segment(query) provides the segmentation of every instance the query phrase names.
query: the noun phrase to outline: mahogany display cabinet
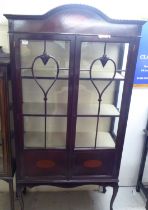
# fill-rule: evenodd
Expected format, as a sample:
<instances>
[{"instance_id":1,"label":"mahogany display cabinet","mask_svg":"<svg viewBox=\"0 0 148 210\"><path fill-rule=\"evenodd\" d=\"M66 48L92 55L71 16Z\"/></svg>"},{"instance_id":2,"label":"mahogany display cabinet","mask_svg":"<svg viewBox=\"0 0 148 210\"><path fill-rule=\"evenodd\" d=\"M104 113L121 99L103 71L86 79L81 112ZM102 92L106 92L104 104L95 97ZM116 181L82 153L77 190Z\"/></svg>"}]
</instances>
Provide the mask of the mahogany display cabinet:
<instances>
[{"instance_id":1,"label":"mahogany display cabinet","mask_svg":"<svg viewBox=\"0 0 148 210\"><path fill-rule=\"evenodd\" d=\"M31 187L44 184L65 187L73 187L88 184L94 184L103 186L104 190L107 185L113 187L113 194L110 204L110 210L113 210L113 203L118 190L118 177L126 127L131 96L135 66L143 21L115 20L111 19L96 9L85 5L75 5L71 4L58 7L43 15L34 16L30 15L5 15L9 22L10 52L12 75L12 83L14 107L16 144L16 162L17 166L16 175L16 186L21 208L23 210L24 206L22 192L25 187Z\"/></svg>"},{"instance_id":2,"label":"mahogany display cabinet","mask_svg":"<svg viewBox=\"0 0 148 210\"><path fill-rule=\"evenodd\" d=\"M14 203L13 182L13 178L15 170L15 163L14 150L13 119L13 112L11 92L10 71L10 66L9 55L4 53L2 49L2 47L0 47L0 179L5 181L10 184L9 185L10 203L10 210L14 210Z\"/></svg>"}]
</instances>

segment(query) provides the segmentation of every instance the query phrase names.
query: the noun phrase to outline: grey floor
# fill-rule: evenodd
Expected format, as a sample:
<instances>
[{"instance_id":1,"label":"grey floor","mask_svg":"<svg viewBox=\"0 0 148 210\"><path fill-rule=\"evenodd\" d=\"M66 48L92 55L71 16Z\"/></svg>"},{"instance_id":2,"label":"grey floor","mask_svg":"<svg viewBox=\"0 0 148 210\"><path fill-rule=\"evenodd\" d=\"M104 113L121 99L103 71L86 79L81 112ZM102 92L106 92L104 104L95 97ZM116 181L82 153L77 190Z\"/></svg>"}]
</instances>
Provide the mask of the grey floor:
<instances>
[{"instance_id":1,"label":"grey floor","mask_svg":"<svg viewBox=\"0 0 148 210\"><path fill-rule=\"evenodd\" d=\"M60 192L29 192L25 195L24 199L25 205L25 210L109 210L109 202L112 194L112 190L111 188L107 188L107 190L106 194L101 193L96 190L94 191L70 191L64 192L66 191ZM136 193L135 188L125 187L120 187L119 190L118 194L114 203L114 210L145 210L145 201L144 196L140 193ZM9 197L8 193L4 192L6 193L0 193L0 210L9 210ZM20 210L19 206L18 201L15 201L16 210Z\"/></svg>"}]
</instances>

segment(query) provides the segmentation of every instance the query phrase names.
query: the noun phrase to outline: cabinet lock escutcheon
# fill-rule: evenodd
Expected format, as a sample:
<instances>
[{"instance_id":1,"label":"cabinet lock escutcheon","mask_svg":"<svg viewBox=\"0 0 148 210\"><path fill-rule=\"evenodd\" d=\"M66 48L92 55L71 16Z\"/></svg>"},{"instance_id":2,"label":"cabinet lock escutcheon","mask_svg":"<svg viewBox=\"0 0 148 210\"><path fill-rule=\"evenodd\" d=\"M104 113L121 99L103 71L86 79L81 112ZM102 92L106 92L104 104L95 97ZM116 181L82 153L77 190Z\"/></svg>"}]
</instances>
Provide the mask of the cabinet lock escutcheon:
<instances>
[{"instance_id":1,"label":"cabinet lock escutcheon","mask_svg":"<svg viewBox=\"0 0 148 210\"><path fill-rule=\"evenodd\" d=\"M109 34L98 34L98 38L103 39L110 39L111 37L111 35Z\"/></svg>"}]
</instances>

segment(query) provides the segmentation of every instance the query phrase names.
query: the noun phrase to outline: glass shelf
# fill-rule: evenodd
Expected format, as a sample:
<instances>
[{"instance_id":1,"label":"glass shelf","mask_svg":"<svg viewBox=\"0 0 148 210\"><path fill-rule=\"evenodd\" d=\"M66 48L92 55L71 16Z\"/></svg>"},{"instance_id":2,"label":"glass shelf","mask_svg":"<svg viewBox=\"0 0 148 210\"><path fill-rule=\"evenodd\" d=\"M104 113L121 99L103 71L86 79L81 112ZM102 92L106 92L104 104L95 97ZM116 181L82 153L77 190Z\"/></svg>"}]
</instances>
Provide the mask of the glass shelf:
<instances>
[{"instance_id":1,"label":"glass shelf","mask_svg":"<svg viewBox=\"0 0 148 210\"><path fill-rule=\"evenodd\" d=\"M54 147L54 146L58 148L65 148L66 146L66 142L67 122L67 117L46 117L46 121L45 118L42 116L24 116L24 146L26 147L39 148L39 147L44 148Z\"/></svg>"},{"instance_id":2,"label":"glass shelf","mask_svg":"<svg viewBox=\"0 0 148 210\"><path fill-rule=\"evenodd\" d=\"M24 135L24 148L44 148L44 146L43 141L40 140L44 138L44 133L42 132L25 132ZM63 132L51 132L47 134L46 148L61 148L61 149L65 148L66 142L65 133ZM85 132L78 132L76 136L76 148L83 147L94 147L94 137L95 133ZM99 148L114 148L115 146L115 145L114 141L109 132L100 132L98 133L97 146Z\"/></svg>"},{"instance_id":3,"label":"glass shelf","mask_svg":"<svg viewBox=\"0 0 148 210\"><path fill-rule=\"evenodd\" d=\"M56 74L56 69L55 69L49 68L51 69L39 69L34 72L36 72L35 77L39 79L54 79ZM94 70L92 73L92 79L97 80L108 80L112 79L113 75L113 72L105 70L105 71ZM32 72L31 73L31 68L25 69L25 68L21 70L21 75L23 79L33 79ZM69 69L60 69L59 71L58 80L61 79L68 79L69 77ZM89 70L80 70L80 80L88 80L90 79L90 75ZM125 72L123 71L119 72L121 73L117 72L116 73L114 80L124 80L125 78L124 79Z\"/></svg>"},{"instance_id":4,"label":"glass shelf","mask_svg":"<svg viewBox=\"0 0 148 210\"><path fill-rule=\"evenodd\" d=\"M113 72L108 70L107 72L107 70L103 71L103 70L101 71L97 70L93 70L92 75L92 79L97 80L108 80L112 79L113 75ZM90 79L90 74L89 70L85 71L87 70L80 70L80 80L83 79L83 80L88 79ZM121 73L117 72L116 72L114 80L124 80L124 72L121 71Z\"/></svg>"},{"instance_id":5,"label":"glass shelf","mask_svg":"<svg viewBox=\"0 0 148 210\"><path fill-rule=\"evenodd\" d=\"M25 115L30 114L34 115L39 114L44 114L44 103L36 103L27 102L23 103L23 112ZM67 104L65 103L47 103L47 114L60 115L67 115ZM92 115L97 116L98 104L79 104L78 109L77 115L87 115L85 116ZM110 104L101 104L100 116L119 116L120 114L118 110L114 105Z\"/></svg>"},{"instance_id":6,"label":"glass shelf","mask_svg":"<svg viewBox=\"0 0 148 210\"><path fill-rule=\"evenodd\" d=\"M79 104L78 107L78 115L93 115L97 116L98 108L98 104ZM118 110L114 105L110 104L101 104L100 115L101 116L119 116L120 114Z\"/></svg>"},{"instance_id":7,"label":"glass shelf","mask_svg":"<svg viewBox=\"0 0 148 210\"><path fill-rule=\"evenodd\" d=\"M91 132L77 132L76 137L75 149L76 148L83 147L85 148L90 147L94 148L95 138L95 133ZM115 148L115 144L113 139L109 132L98 132L98 136L97 141L96 148Z\"/></svg>"},{"instance_id":8,"label":"glass shelf","mask_svg":"<svg viewBox=\"0 0 148 210\"><path fill-rule=\"evenodd\" d=\"M44 103L38 103L26 102L24 103L23 104L23 113L26 114L44 114L44 105L45 107ZM67 115L67 104L65 103L47 103L47 114L58 114Z\"/></svg>"},{"instance_id":9,"label":"glass shelf","mask_svg":"<svg viewBox=\"0 0 148 210\"><path fill-rule=\"evenodd\" d=\"M42 141L44 138L44 132L25 132L24 135L24 148L44 148L44 141ZM65 148L66 142L66 137L65 132L47 132L46 135L47 135L46 144L46 148L59 148L57 149L62 148L60 149L64 148Z\"/></svg>"},{"instance_id":10,"label":"glass shelf","mask_svg":"<svg viewBox=\"0 0 148 210\"><path fill-rule=\"evenodd\" d=\"M50 68L48 69L39 69L35 70L35 77L39 79L54 79L55 77L57 72L56 71L58 70ZM27 79L33 79L31 68L29 69L30 68L26 69L24 69L26 68L22 69L21 74L22 78ZM69 69L60 69L59 72L58 79L69 79Z\"/></svg>"}]
</instances>

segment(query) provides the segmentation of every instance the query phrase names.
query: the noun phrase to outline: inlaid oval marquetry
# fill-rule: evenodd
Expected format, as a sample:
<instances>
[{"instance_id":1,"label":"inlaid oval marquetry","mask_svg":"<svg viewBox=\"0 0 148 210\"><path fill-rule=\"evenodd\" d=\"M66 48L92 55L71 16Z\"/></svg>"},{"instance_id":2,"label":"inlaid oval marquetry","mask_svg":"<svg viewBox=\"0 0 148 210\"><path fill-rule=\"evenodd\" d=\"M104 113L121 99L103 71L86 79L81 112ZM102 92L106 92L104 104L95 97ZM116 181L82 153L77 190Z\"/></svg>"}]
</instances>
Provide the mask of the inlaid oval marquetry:
<instances>
[{"instance_id":1,"label":"inlaid oval marquetry","mask_svg":"<svg viewBox=\"0 0 148 210\"><path fill-rule=\"evenodd\" d=\"M55 166L55 162L51 160L39 160L38 162L37 160L36 166L39 168L45 168L43 169L51 168Z\"/></svg>"},{"instance_id":2,"label":"inlaid oval marquetry","mask_svg":"<svg viewBox=\"0 0 148 210\"><path fill-rule=\"evenodd\" d=\"M102 161L98 160L88 160L84 162L84 167L89 168L97 168L102 166Z\"/></svg>"}]
</instances>

